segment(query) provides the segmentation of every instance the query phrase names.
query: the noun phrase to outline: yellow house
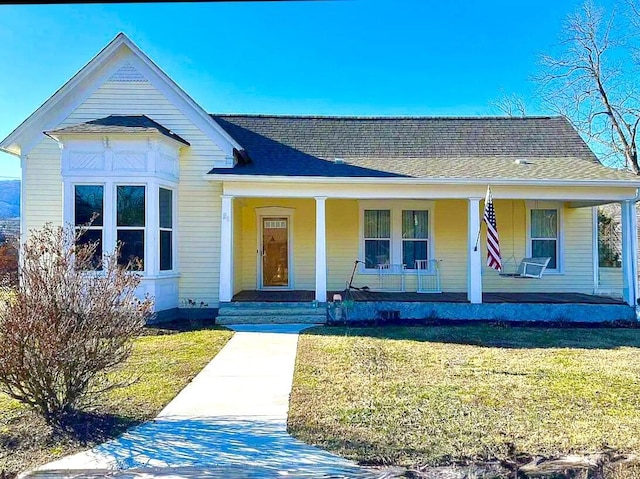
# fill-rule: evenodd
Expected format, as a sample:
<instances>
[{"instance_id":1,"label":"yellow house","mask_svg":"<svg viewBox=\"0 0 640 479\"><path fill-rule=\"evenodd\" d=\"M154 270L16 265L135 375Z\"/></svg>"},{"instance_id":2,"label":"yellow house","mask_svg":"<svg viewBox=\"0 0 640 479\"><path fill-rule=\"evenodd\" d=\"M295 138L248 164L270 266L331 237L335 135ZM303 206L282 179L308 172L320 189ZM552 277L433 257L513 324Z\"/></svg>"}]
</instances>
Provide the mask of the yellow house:
<instances>
[{"instance_id":1,"label":"yellow house","mask_svg":"<svg viewBox=\"0 0 640 479\"><path fill-rule=\"evenodd\" d=\"M563 117L490 118L370 117L330 117L208 114L124 35L120 34L3 141L0 149L20 157L23 171L21 229L23 238L46 222L82 225L94 212L99 214L88 235L107 253L120 241L124 260L135 256L143 261L141 291L154 295L159 316L172 317L195 304L199 314L218 315L221 322L286 319L317 321L335 310L334 300L352 299L351 319L402 318L565 320L635 320L637 281L635 205L640 179L630 173L604 167ZM603 277L599 274L596 206L616 202L622 204L623 242L622 271L605 279L621 286L618 299L601 296ZM489 185L492 191L503 266L501 271L486 266L485 194Z\"/></svg>"}]
</instances>

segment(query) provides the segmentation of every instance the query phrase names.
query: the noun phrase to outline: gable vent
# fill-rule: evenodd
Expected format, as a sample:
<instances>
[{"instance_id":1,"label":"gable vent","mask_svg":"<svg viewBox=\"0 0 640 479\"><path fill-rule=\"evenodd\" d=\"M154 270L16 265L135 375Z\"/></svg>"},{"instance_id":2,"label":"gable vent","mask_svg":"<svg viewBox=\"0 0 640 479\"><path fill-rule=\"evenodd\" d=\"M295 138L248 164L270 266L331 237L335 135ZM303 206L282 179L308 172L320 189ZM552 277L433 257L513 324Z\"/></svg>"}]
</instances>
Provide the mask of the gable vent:
<instances>
[{"instance_id":1,"label":"gable vent","mask_svg":"<svg viewBox=\"0 0 640 479\"><path fill-rule=\"evenodd\" d=\"M148 81L135 67L128 62L126 62L110 77L108 81L113 82L132 82L143 83Z\"/></svg>"}]
</instances>

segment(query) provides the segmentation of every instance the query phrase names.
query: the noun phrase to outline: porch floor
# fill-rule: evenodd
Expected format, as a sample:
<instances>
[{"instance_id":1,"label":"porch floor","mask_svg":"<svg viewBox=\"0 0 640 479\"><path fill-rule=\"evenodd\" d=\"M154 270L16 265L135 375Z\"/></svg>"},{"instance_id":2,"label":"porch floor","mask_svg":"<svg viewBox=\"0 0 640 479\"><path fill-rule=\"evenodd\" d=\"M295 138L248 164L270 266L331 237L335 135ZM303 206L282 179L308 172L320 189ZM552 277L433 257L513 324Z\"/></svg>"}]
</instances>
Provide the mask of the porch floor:
<instances>
[{"instance_id":1,"label":"porch floor","mask_svg":"<svg viewBox=\"0 0 640 479\"><path fill-rule=\"evenodd\" d=\"M483 294L483 303L526 303L549 304L609 304L622 305L627 304L620 299L602 296L579 293L525 293L495 292ZM431 302L468 303L466 293L460 292L427 293L405 292L374 292L352 291L353 300L361 302L373 301L392 302ZM245 290L235 294L231 302L312 302L315 297L314 291L297 290L289 291L267 291ZM330 300L334 294L343 294L343 291L331 291L326 294Z\"/></svg>"}]
</instances>

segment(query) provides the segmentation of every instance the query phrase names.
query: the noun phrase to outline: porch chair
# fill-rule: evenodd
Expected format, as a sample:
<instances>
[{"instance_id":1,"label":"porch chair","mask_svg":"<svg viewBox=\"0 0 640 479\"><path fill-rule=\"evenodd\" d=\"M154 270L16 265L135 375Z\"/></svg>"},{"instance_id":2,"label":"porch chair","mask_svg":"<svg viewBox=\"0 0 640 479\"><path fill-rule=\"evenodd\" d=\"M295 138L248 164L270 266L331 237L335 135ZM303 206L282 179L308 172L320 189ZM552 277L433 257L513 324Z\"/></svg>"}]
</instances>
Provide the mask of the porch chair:
<instances>
[{"instance_id":1,"label":"porch chair","mask_svg":"<svg viewBox=\"0 0 640 479\"><path fill-rule=\"evenodd\" d=\"M395 264L385 263L377 265L378 273L378 290L388 292L405 292L405 269L406 265L402 264ZM395 280L395 284L391 281Z\"/></svg>"},{"instance_id":2,"label":"porch chair","mask_svg":"<svg viewBox=\"0 0 640 479\"><path fill-rule=\"evenodd\" d=\"M440 260L432 259L430 260L415 260L415 266L417 273L417 293L441 293L440 277L439 272L439 264Z\"/></svg>"},{"instance_id":3,"label":"porch chair","mask_svg":"<svg viewBox=\"0 0 640 479\"><path fill-rule=\"evenodd\" d=\"M550 257L534 257L530 258L523 258L519 264L515 273L500 273L501 276L504 276L518 278L528 278L541 279L551 259Z\"/></svg>"}]
</instances>

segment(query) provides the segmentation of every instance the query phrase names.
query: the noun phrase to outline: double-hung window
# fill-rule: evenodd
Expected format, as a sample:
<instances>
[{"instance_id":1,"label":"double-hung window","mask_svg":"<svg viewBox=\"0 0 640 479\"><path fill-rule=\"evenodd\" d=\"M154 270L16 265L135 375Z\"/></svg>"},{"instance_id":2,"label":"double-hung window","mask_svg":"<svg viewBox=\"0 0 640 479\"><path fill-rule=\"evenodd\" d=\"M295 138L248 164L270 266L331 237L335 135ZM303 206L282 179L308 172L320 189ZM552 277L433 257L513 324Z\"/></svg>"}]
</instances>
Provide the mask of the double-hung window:
<instances>
[{"instance_id":1,"label":"double-hung window","mask_svg":"<svg viewBox=\"0 0 640 479\"><path fill-rule=\"evenodd\" d=\"M428 210L402 210L402 262L407 269L415 269L416 260L429 260L429 247L428 243L429 233Z\"/></svg>"},{"instance_id":2,"label":"double-hung window","mask_svg":"<svg viewBox=\"0 0 640 479\"><path fill-rule=\"evenodd\" d=\"M391 210L364 210L364 230L365 268L375 268L380 264L390 264L391 255Z\"/></svg>"},{"instance_id":3,"label":"double-hung window","mask_svg":"<svg viewBox=\"0 0 640 479\"><path fill-rule=\"evenodd\" d=\"M101 269L101 263L103 247L104 207L104 185L75 185L74 190L74 224L76 231L81 230L85 230L78 240L78 244L96 243L96 248L94 252L93 265L96 269Z\"/></svg>"},{"instance_id":4,"label":"double-hung window","mask_svg":"<svg viewBox=\"0 0 640 479\"><path fill-rule=\"evenodd\" d=\"M548 265L548 270L560 270L560 259L559 210L555 208L546 208L544 209L530 209L530 243L529 247L531 257L550 257L551 259Z\"/></svg>"},{"instance_id":5,"label":"double-hung window","mask_svg":"<svg viewBox=\"0 0 640 479\"><path fill-rule=\"evenodd\" d=\"M172 190L160 187L159 190L159 267L160 271L168 271L173 269L173 194Z\"/></svg>"},{"instance_id":6,"label":"double-hung window","mask_svg":"<svg viewBox=\"0 0 640 479\"><path fill-rule=\"evenodd\" d=\"M361 234L361 252L364 262L364 269L371 271L376 270L383 265L404 265L405 269L416 270L416 260L430 260L433 253L431 215L432 203L424 201L390 201L364 200L361 204L361 219L362 223Z\"/></svg>"},{"instance_id":7,"label":"double-hung window","mask_svg":"<svg viewBox=\"0 0 640 479\"><path fill-rule=\"evenodd\" d=\"M144 270L145 232L146 220L145 209L146 203L145 186L119 185L116 189L116 216L117 220L116 231L116 238L121 247L120 251L120 255L118 260L119 264L126 265L132 262L132 268L138 270Z\"/></svg>"}]
</instances>

